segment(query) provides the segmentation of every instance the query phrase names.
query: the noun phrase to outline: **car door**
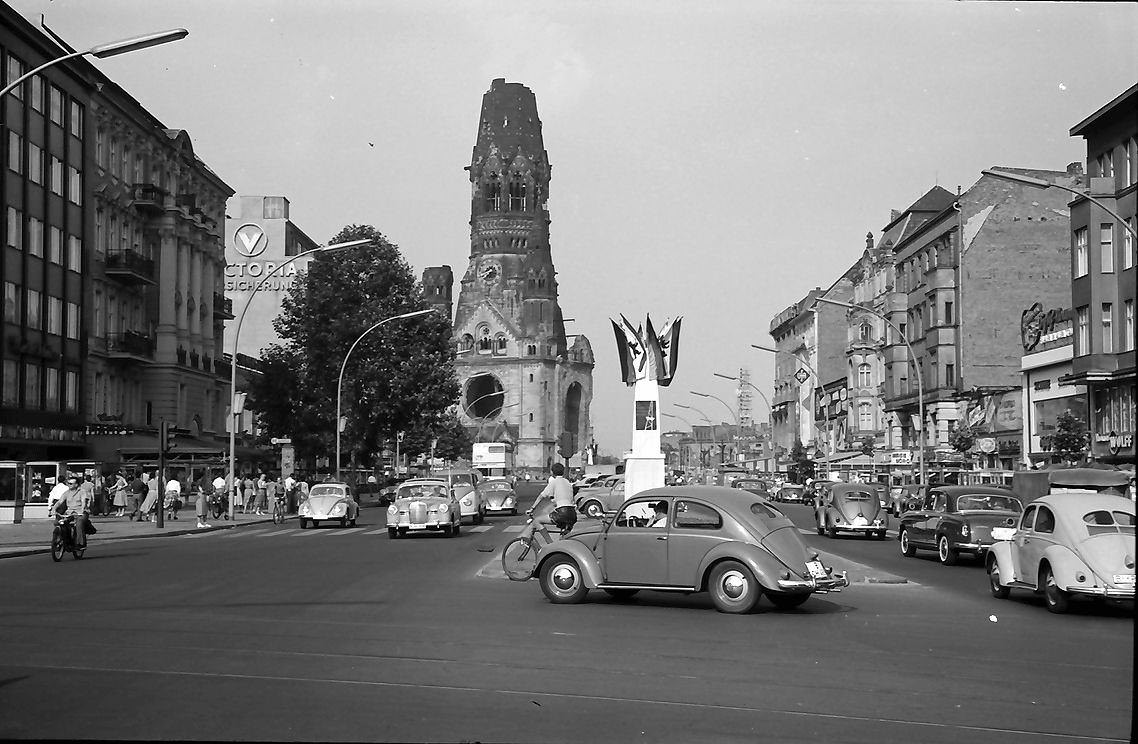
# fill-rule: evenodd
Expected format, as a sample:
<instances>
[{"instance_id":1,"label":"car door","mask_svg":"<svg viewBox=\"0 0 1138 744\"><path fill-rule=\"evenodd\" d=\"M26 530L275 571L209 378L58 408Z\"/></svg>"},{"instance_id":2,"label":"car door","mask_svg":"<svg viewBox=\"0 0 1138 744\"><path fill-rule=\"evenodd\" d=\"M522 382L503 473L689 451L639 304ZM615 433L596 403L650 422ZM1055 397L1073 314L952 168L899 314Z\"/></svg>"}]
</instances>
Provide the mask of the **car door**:
<instances>
[{"instance_id":1,"label":"car door","mask_svg":"<svg viewBox=\"0 0 1138 744\"><path fill-rule=\"evenodd\" d=\"M929 498L932 502L931 507L924 512L919 531L919 541L935 546L938 532L944 519L947 506L947 495L940 491L932 491Z\"/></svg>"},{"instance_id":2,"label":"car door","mask_svg":"<svg viewBox=\"0 0 1138 744\"><path fill-rule=\"evenodd\" d=\"M1022 515L1013 540L1011 555L1014 572L1016 580L1033 585L1035 584L1036 578L1030 568L1030 559L1029 554L1034 546L1032 530L1034 521L1038 510L1038 505L1032 504L1027 507Z\"/></svg>"},{"instance_id":3,"label":"car door","mask_svg":"<svg viewBox=\"0 0 1138 744\"><path fill-rule=\"evenodd\" d=\"M697 571L705 555L718 544L729 539L724 530L724 516L717 508L709 504L688 499L677 499L669 510L668 553L668 584L675 586L694 587L698 585Z\"/></svg>"},{"instance_id":4,"label":"car door","mask_svg":"<svg viewBox=\"0 0 1138 744\"><path fill-rule=\"evenodd\" d=\"M654 500L640 500L630 502L621 509L607 530L603 540L603 566L607 583L618 583L659 586L666 585L668 580L668 528L648 527L647 522L653 511L651 504Z\"/></svg>"},{"instance_id":5,"label":"car door","mask_svg":"<svg viewBox=\"0 0 1138 744\"><path fill-rule=\"evenodd\" d=\"M1052 511L1047 505L1041 504L1037 507L1031 531L1021 536L1017 531L1017 539L1019 547L1020 566L1017 570L1017 577L1022 581L1038 588L1039 569L1045 550L1055 542L1055 531L1056 521Z\"/></svg>"}]
</instances>

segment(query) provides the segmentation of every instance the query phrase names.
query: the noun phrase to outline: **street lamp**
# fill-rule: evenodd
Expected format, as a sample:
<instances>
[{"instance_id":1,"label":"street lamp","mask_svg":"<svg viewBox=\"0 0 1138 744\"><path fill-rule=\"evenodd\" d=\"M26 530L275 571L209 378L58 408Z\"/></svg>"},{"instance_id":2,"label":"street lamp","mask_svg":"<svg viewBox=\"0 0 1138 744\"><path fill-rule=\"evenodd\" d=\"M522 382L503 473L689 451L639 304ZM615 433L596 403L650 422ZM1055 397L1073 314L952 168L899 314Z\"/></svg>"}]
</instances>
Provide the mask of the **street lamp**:
<instances>
[{"instance_id":1,"label":"street lamp","mask_svg":"<svg viewBox=\"0 0 1138 744\"><path fill-rule=\"evenodd\" d=\"M714 395L693 391L688 391L692 394L700 397L711 398L715 399L726 407L733 418L735 422L735 427L734 438L740 436L739 425L739 419L737 414L733 408L723 400ZM723 454L725 447L721 447L721 460L725 458ZM738 451L737 448L733 450L733 456L737 456Z\"/></svg>"},{"instance_id":2,"label":"street lamp","mask_svg":"<svg viewBox=\"0 0 1138 744\"><path fill-rule=\"evenodd\" d=\"M484 416L478 417L474 419L477 423L478 431L478 442L482 442L482 428L487 419L493 416L496 416L506 409L520 405L519 401L500 406L498 409ZM494 432L497 433L497 425Z\"/></svg>"},{"instance_id":3,"label":"street lamp","mask_svg":"<svg viewBox=\"0 0 1138 744\"><path fill-rule=\"evenodd\" d=\"M883 320L903 342L907 350L916 375L918 387L918 417L920 421L918 444L920 483L927 486L925 462L925 438L924 431L926 424L925 419L923 379L922 368L918 358L908 340L898 327L882 313L874 309L867 307L821 297L814 297L815 301L869 313Z\"/></svg>"},{"instance_id":4,"label":"street lamp","mask_svg":"<svg viewBox=\"0 0 1138 744\"><path fill-rule=\"evenodd\" d=\"M298 259L318 253L323 253L372 243L371 239L360 239L319 247L302 252L286 260L264 275L252 289L237 320L233 340L231 362L230 401L229 473L230 481L230 519L235 520L235 502L232 491L237 480L236 473L236 432L238 421L236 394L237 359L239 337L244 318L256 294L268 279L278 274L285 268Z\"/></svg>"},{"instance_id":5,"label":"street lamp","mask_svg":"<svg viewBox=\"0 0 1138 744\"><path fill-rule=\"evenodd\" d=\"M395 320L412 318L428 314L435 311L432 309L424 309L386 318L374 324L362 333L349 348L342 363L339 375L337 389L336 428L336 479L340 482L341 456L341 419L342 385L348 359L358 344L370 333L385 324Z\"/></svg>"},{"instance_id":6,"label":"street lamp","mask_svg":"<svg viewBox=\"0 0 1138 744\"><path fill-rule=\"evenodd\" d=\"M677 408L681 408L695 411L697 413L711 426L714 427L714 424L710 418L699 409L693 406L683 405L685 404L673 403Z\"/></svg>"},{"instance_id":7,"label":"street lamp","mask_svg":"<svg viewBox=\"0 0 1138 744\"><path fill-rule=\"evenodd\" d=\"M748 380L741 380L735 376L731 376L716 372L713 372L714 376L740 383L744 383L757 393L767 406L768 410L768 423L773 417L773 409L769 400L763 391Z\"/></svg>"},{"instance_id":8,"label":"street lamp","mask_svg":"<svg viewBox=\"0 0 1138 744\"><path fill-rule=\"evenodd\" d=\"M822 388L822 381L816 370L803 358L797 354L781 349L755 344L751 344L752 348L778 354L785 354L791 356L804 366L814 377L818 387ZM826 416L826 429L824 430L814 425L814 429L826 439L826 447L830 449L830 432L828 410ZM813 422L813 411L811 411L811 419ZM832 449L836 450L836 446Z\"/></svg>"},{"instance_id":9,"label":"street lamp","mask_svg":"<svg viewBox=\"0 0 1138 744\"><path fill-rule=\"evenodd\" d=\"M98 45L85 51L73 52L51 60L23 75L8 84L0 93L0 97L8 93L27 79L50 67L71 59L87 55L91 55L98 58L105 58L131 52L166 43L181 40L189 34L188 29L178 28L129 38L114 42Z\"/></svg>"},{"instance_id":10,"label":"street lamp","mask_svg":"<svg viewBox=\"0 0 1138 744\"><path fill-rule=\"evenodd\" d=\"M1019 184L1042 189L1051 188L1057 188L1086 199L1097 205L1117 220L1133 237L1138 238L1138 234L1128 221L1100 200L1085 192L1063 185L1045 180L1005 171L987 169L981 171L983 175L987 175L999 179Z\"/></svg>"}]
</instances>

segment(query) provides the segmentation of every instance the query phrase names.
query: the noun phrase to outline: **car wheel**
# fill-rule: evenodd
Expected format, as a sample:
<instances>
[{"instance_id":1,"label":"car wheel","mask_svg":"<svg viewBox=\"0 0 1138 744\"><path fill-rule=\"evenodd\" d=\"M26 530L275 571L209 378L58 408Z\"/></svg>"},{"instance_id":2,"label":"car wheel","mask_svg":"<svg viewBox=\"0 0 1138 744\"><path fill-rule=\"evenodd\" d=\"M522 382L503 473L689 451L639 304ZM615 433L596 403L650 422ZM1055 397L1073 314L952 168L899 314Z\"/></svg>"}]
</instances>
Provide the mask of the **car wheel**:
<instances>
[{"instance_id":1,"label":"car wheel","mask_svg":"<svg viewBox=\"0 0 1138 744\"><path fill-rule=\"evenodd\" d=\"M826 530L828 537L833 538L837 538L838 530L833 526L828 526Z\"/></svg>"},{"instance_id":2,"label":"car wheel","mask_svg":"<svg viewBox=\"0 0 1138 744\"><path fill-rule=\"evenodd\" d=\"M623 601L630 599L638 593L639 589L611 588L607 588L603 590L614 599Z\"/></svg>"},{"instance_id":3,"label":"car wheel","mask_svg":"<svg viewBox=\"0 0 1138 744\"><path fill-rule=\"evenodd\" d=\"M776 607L780 609L792 609L800 606L811 597L809 593L790 593L768 592L767 596Z\"/></svg>"},{"instance_id":4,"label":"car wheel","mask_svg":"<svg viewBox=\"0 0 1138 744\"><path fill-rule=\"evenodd\" d=\"M1049 566L1045 566L1041 572L1040 581L1041 588L1042 586L1047 608L1050 612L1058 614L1064 613L1068 610L1069 602L1068 593L1059 587L1055 581L1053 573Z\"/></svg>"},{"instance_id":5,"label":"car wheel","mask_svg":"<svg viewBox=\"0 0 1138 744\"><path fill-rule=\"evenodd\" d=\"M588 590L579 566L573 559L563 555L559 555L545 562L541 570L540 580L542 591L552 603L563 604L580 603L587 594Z\"/></svg>"},{"instance_id":6,"label":"car wheel","mask_svg":"<svg viewBox=\"0 0 1138 744\"><path fill-rule=\"evenodd\" d=\"M912 557L916 555L916 548L910 544L908 530L903 527L900 532L900 549L903 556L908 557Z\"/></svg>"},{"instance_id":7,"label":"car wheel","mask_svg":"<svg viewBox=\"0 0 1138 744\"><path fill-rule=\"evenodd\" d=\"M341 528L345 528L347 525L347 518L345 517L339 519L339 523Z\"/></svg>"},{"instance_id":8,"label":"car wheel","mask_svg":"<svg viewBox=\"0 0 1138 744\"><path fill-rule=\"evenodd\" d=\"M582 509L582 512L588 517L595 519L600 518L603 513L603 508L599 502L590 500L586 503Z\"/></svg>"},{"instance_id":9,"label":"car wheel","mask_svg":"<svg viewBox=\"0 0 1138 744\"><path fill-rule=\"evenodd\" d=\"M512 508L514 509L511 509L511 516L517 516L518 513L516 508Z\"/></svg>"},{"instance_id":10,"label":"car wheel","mask_svg":"<svg viewBox=\"0 0 1138 744\"><path fill-rule=\"evenodd\" d=\"M1010 594L1010 589L1000 583L1000 575L998 562L993 556L988 559L987 571L989 580L991 594L996 598L1001 599L1006 599Z\"/></svg>"},{"instance_id":11,"label":"car wheel","mask_svg":"<svg viewBox=\"0 0 1138 744\"><path fill-rule=\"evenodd\" d=\"M477 512L472 520L474 524L482 524L485 519L485 515L481 512Z\"/></svg>"},{"instance_id":12,"label":"car wheel","mask_svg":"<svg viewBox=\"0 0 1138 744\"><path fill-rule=\"evenodd\" d=\"M307 529L308 525L308 520L300 517L299 521L299 525L300 529Z\"/></svg>"},{"instance_id":13,"label":"car wheel","mask_svg":"<svg viewBox=\"0 0 1138 744\"><path fill-rule=\"evenodd\" d=\"M394 527L389 527L387 530L390 539L397 539L399 535L398 530Z\"/></svg>"},{"instance_id":14,"label":"car wheel","mask_svg":"<svg viewBox=\"0 0 1138 744\"><path fill-rule=\"evenodd\" d=\"M938 540L938 558L943 565L950 566L957 564L959 555L957 550L952 547L946 535L941 534Z\"/></svg>"},{"instance_id":15,"label":"car wheel","mask_svg":"<svg viewBox=\"0 0 1138 744\"><path fill-rule=\"evenodd\" d=\"M451 524L445 525L443 528L444 535L449 538L455 534L455 526L452 522Z\"/></svg>"},{"instance_id":16,"label":"car wheel","mask_svg":"<svg viewBox=\"0 0 1138 744\"><path fill-rule=\"evenodd\" d=\"M718 611L733 614L743 614L752 611L762 594L762 590L754 576L746 566L736 561L725 561L716 565L709 578L708 585L712 600Z\"/></svg>"},{"instance_id":17,"label":"car wheel","mask_svg":"<svg viewBox=\"0 0 1138 744\"><path fill-rule=\"evenodd\" d=\"M884 529L877 532L876 536L878 540L885 540L887 536L887 530Z\"/></svg>"}]
</instances>

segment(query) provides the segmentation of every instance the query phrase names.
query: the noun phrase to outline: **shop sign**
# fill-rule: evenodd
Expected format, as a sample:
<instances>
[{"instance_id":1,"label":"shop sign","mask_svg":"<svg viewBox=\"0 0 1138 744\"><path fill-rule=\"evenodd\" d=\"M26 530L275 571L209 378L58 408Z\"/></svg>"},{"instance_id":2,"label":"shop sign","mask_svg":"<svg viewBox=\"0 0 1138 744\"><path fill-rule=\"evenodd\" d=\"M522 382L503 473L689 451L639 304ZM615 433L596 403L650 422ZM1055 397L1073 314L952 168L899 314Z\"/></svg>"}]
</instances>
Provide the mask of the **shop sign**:
<instances>
[{"instance_id":1,"label":"shop sign","mask_svg":"<svg viewBox=\"0 0 1138 744\"><path fill-rule=\"evenodd\" d=\"M1117 455L1123 452L1127 452L1132 450L1134 446L1133 436L1133 432L1117 433L1113 430L1108 434L1104 434L1096 435L1096 442L1104 444L1112 455Z\"/></svg>"},{"instance_id":2,"label":"shop sign","mask_svg":"<svg viewBox=\"0 0 1138 744\"><path fill-rule=\"evenodd\" d=\"M1021 339L1024 351L1029 352L1035 350L1037 346L1050 344L1073 336L1072 317L1071 309L1052 309L1045 312L1041 303L1036 302L1021 313Z\"/></svg>"},{"instance_id":3,"label":"shop sign","mask_svg":"<svg viewBox=\"0 0 1138 744\"><path fill-rule=\"evenodd\" d=\"M135 432L133 428L121 425L105 424L88 424L84 431L86 436L108 435L123 436L133 435Z\"/></svg>"},{"instance_id":4,"label":"shop sign","mask_svg":"<svg viewBox=\"0 0 1138 744\"><path fill-rule=\"evenodd\" d=\"M977 446L980 451L986 454L991 454L997 451L997 444L995 438L982 438L977 440Z\"/></svg>"},{"instance_id":5,"label":"shop sign","mask_svg":"<svg viewBox=\"0 0 1138 744\"><path fill-rule=\"evenodd\" d=\"M39 426L17 425L6 425L0 424L0 439L14 439L84 443L84 434L83 430L65 429Z\"/></svg>"},{"instance_id":6,"label":"shop sign","mask_svg":"<svg viewBox=\"0 0 1138 744\"><path fill-rule=\"evenodd\" d=\"M906 450L904 451L895 451L886 453L887 457L887 463L890 465L900 465L907 466L912 464L913 459L912 452Z\"/></svg>"},{"instance_id":7,"label":"shop sign","mask_svg":"<svg viewBox=\"0 0 1138 744\"><path fill-rule=\"evenodd\" d=\"M998 453L1005 455L1009 455L1019 454L1021 450L1021 441L1018 439L1002 439L998 441Z\"/></svg>"}]
</instances>

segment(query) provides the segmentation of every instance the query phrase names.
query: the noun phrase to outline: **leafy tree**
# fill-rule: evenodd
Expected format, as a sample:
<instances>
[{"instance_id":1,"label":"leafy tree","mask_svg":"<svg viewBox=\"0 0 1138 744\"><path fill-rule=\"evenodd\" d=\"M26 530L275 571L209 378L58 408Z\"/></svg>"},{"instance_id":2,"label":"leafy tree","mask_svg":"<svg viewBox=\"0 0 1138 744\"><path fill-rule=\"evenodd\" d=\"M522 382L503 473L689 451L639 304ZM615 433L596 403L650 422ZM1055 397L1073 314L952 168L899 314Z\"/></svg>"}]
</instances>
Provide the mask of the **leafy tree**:
<instances>
[{"instance_id":1,"label":"leafy tree","mask_svg":"<svg viewBox=\"0 0 1138 744\"><path fill-rule=\"evenodd\" d=\"M800 439L796 438L790 452L790 461L791 459L790 471L792 475L792 480L797 483L804 484L807 479L813 477L815 472L815 463L810 457Z\"/></svg>"},{"instance_id":2,"label":"leafy tree","mask_svg":"<svg viewBox=\"0 0 1138 744\"><path fill-rule=\"evenodd\" d=\"M965 425L957 428L949 435L949 444L957 451L963 454L968 453L975 444L977 437L977 432L974 426Z\"/></svg>"},{"instance_id":3,"label":"leafy tree","mask_svg":"<svg viewBox=\"0 0 1138 744\"><path fill-rule=\"evenodd\" d=\"M1073 415L1069 409L1058 416L1055 433L1051 435L1049 450L1065 461L1072 463L1078 462L1085 454L1089 440L1088 433L1082 422Z\"/></svg>"},{"instance_id":4,"label":"leafy tree","mask_svg":"<svg viewBox=\"0 0 1138 744\"><path fill-rule=\"evenodd\" d=\"M346 355L361 334L384 319L427 308L419 283L399 250L371 225L348 225L328 242L335 243L368 238L369 244L315 256L286 295L273 326L284 342L262 350L267 372L250 383L250 407L258 413L259 421L271 436L291 436L301 456L335 455L337 380ZM432 436L448 431L459 389L454 373L450 319L437 314L385 323L367 334L353 350L344 372L341 406L346 425L341 436L341 449L354 462L369 462L398 431L406 432L400 451L411 458L428 450Z\"/></svg>"}]
</instances>

